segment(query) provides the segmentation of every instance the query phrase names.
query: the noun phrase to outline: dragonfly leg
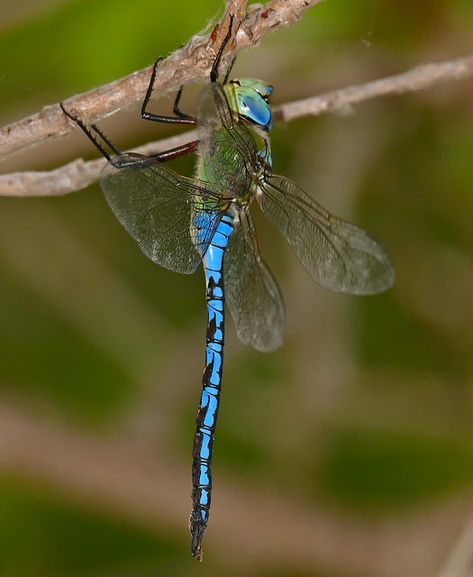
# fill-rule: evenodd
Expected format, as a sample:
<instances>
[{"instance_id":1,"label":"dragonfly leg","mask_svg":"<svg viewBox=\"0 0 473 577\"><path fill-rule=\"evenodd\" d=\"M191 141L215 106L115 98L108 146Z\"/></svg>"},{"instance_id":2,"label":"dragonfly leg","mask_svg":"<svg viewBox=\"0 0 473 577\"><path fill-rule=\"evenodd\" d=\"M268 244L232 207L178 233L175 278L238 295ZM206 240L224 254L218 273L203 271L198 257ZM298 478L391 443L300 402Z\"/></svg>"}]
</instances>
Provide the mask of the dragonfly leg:
<instances>
[{"instance_id":1,"label":"dragonfly leg","mask_svg":"<svg viewBox=\"0 0 473 577\"><path fill-rule=\"evenodd\" d=\"M114 167L116 164L113 157L99 140L96 135L97 135L110 147L114 154L120 155L121 151L114 146L109 138L93 123L89 128L80 117L67 110L63 103L61 101L60 106L64 114L80 128L99 151Z\"/></svg>"},{"instance_id":2,"label":"dragonfly leg","mask_svg":"<svg viewBox=\"0 0 473 577\"><path fill-rule=\"evenodd\" d=\"M119 168L134 164L138 161L132 157L127 159L125 155L121 158L116 158L122 155L122 151L117 148L106 134L95 124L91 124L89 128L82 119L65 108L64 104L61 101L60 106L64 114L80 128L99 151L112 165ZM148 158L152 158L160 162L171 160L193 152L197 147L199 141L195 140L171 149L154 154L148 155ZM112 150L114 156L112 156L100 141L97 136Z\"/></svg>"},{"instance_id":3,"label":"dragonfly leg","mask_svg":"<svg viewBox=\"0 0 473 577\"><path fill-rule=\"evenodd\" d=\"M230 23L229 28L218 51L211 70L210 75L210 80L213 84L217 81L219 74L219 67L222 56L225 49L232 36L233 19L233 15L230 15Z\"/></svg>"},{"instance_id":4,"label":"dragonfly leg","mask_svg":"<svg viewBox=\"0 0 473 577\"><path fill-rule=\"evenodd\" d=\"M180 118L191 119L196 122L198 121L194 118L194 117L183 112L182 111L179 106L183 91L184 86L180 86L180 87L177 92L176 95L173 107L173 111L176 116Z\"/></svg>"},{"instance_id":5,"label":"dragonfly leg","mask_svg":"<svg viewBox=\"0 0 473 577\"><path fill-rule=\"evenodd\" d=\"M90 127L110 148L116 155L119 155L123 153L114 145L109 137L94 123L93 122L90 126Z\"/></svg>"},{"instance_id":6,"label":"dragonfly leg","mask_svg":"<svg viewBox=\"0 0 473 577\"><path fill-rule=\"evenodd\" d=\"M185 155L191 153L195 151L198 145L198 140L195 140L180 146L158 153L149 155L149 157L161 162L171 160Z\"/></svg>"},{"instance_id":7,"label":"dragonfly leg","mask_svg":"<svg viewBox=\"0 0 473 577\"><path fill-rule=\"evenodd\" d=\"M173 107L174 116L162 115L155 114L148 111L147 108L153 92L156 76L158 64L162 61L164 57L160 57L155 61L146 94L141 107L141 115L143 119L158 122L172 124L176 124L195 125L198 121L193 117L182 112L179 106L183 90L183 86L180 87L176 95Z\"/></svg>"},{"instance_id":8,"label":"dragonfly leg","mask_svg":"<svg viewBox=\"0 0 473 577\"><path fill-rule=\"evenodd\" d=\"M223 84L227 84L228 83L230 74L233 68L237 58L236 54L232 59L230 64L226 72L224 79Z\"/></svg>"}]
</instances>

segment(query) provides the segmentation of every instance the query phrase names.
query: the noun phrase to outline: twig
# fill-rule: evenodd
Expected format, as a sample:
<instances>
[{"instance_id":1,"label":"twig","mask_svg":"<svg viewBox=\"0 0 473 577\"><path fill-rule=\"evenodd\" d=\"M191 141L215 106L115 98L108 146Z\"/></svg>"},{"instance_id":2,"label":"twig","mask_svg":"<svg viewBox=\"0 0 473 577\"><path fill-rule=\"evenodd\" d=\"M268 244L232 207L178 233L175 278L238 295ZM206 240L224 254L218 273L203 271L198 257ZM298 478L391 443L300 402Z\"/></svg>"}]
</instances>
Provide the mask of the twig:
<instances>
[{"instance_id":1,"label":"twig","mask_svg":"<svg viewBox=\"0 0 473 577\"><path fill-rule=\"evenodd\" d=\"M317 116L324 113L345 111L355 104L381 96L417 91L438 84L473 76L473 55L451 61L421 65L404 73L364 84L352 86L324 94L275 107L274 112L275 119L287 121L304 116L311 115ZM97 179L105 163L104 159L89 161L77 159L66 165L51 171L38 171L22 172L0 175L0 196L45 196L62 195L85 188ZM162 151L182 144L196 138L195 130L176 136L147 144L133 150L145 154Z\"/></svg>"},{"instance_id":2,"label":"twig","mask_svg":"<svg viewBox=\"0 0 473 577\"><path fill-rule=\"evenodd\" d=\"M421 90L436 84L442 83L452 80L457 80L473 76L473 54L459 59L438 63L431 63L418 66L406 72L363 84L352 86L323 95L302 100L287 104L282 107L281 114L283 120L288 121L304 115L318 115L324 112L342 112L348 109L354 104L382 96L406 93Z\"/></svg>"},{"instance_id":3,"label":"twig","mask_svg":"<svg viewBox=\"0 0 473 577\"><path fill-rule=\"evenodd\" d=\"M466 523L457 540L454 544L442 569L437 575L437 577L472 577L473 573L473 515Z\"/></svg>"},{"instance_id":4,"label":"twig","mask_svg":"<svg viewBox=\"0 0 473 577\"><path fill-rule=\"evenodd\" d=\"M215 48L221 41L221 36L228 28L228 17L231 12L234 16L233 29L236 33L232 51L239 50L256 44L264 34L274 31L298 21L306 9L321 2L321 0L273 0L263 5L251 5L245 13L245 2L241 0L229 0L222 22L211 34L197 35L190 39L186 45L173 53L160 63L155 83L155 93L161 93L207 77L215 55ZM71 98L65 102L67 106L89 122L95 122L143 99L151 73L151 66L130 75ZM76 129L65 117L58 104L43 107L40 112L11 124L0 129L0 157L5 157L28 147L65 135Z\"/></svg>"},{"instance_id":5,"label":"twig","mask_svg":"<svg viewBox=\"0 0 473 577\"><path fill-rule=\"evenodd\" d=\"M0 175L0 196L30 197L35 196L58 196L78 191L85 188L97 180L106 163L104 158L88 161L79 158L65 165L53 170L45 171L27 171ZM138 147L133 150L142 154L148 154L160 152L180 145L196 138L197 134L195 130L191 131Z\"/></svg>"}]
</instances>

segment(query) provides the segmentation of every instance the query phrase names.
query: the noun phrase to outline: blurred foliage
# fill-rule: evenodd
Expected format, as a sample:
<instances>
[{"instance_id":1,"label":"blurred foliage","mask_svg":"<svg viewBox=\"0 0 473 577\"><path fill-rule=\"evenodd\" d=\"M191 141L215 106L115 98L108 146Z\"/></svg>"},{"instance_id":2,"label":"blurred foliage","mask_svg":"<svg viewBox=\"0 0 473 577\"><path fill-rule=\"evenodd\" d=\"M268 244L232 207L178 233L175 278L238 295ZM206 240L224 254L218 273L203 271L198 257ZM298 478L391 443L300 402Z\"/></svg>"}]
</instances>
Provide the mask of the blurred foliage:
<instances>
[{"instance_id":1,"label":"blurred foliage","mask_svg":"<svg viewBox=\"0 0 473 577\"><path fill-rule=\"evenodd\" d=\"M8 386L15 392L53 398L62 409L101 420L123 396L124 390L133 385L129 376L106 357L78 331L59 315L55 315L35 292L11 277L11 271L3 269L1 273L2 282L0 290L3 312L2 319L0 367L3 387ZM78 370L70 371L75 366Z\"/></svg>"},{"instance_id":2,"label":"blurred foliage","mask_svg":"<svg viewBox=\"0 0 473 577\"><path fill-rule=\"evenodd\" d=\"M319 464L318 477L326 492L347 503L357 506L369 506L378 511L388 508L395 510L420 503L424 500L462 486L469 487L473 481L473 444L469 441L460 442L447 439L384 431L362 430L347 430L339 429L326 441L326 455Z\"/></svg>"},{"instance_id":3,"label":"blurred foliage","mask_svg":"<svg viewBox=\"0 0 473 577\"><path fill-rule=\"evenodd\" d=\"M407 96L381 99L360 106L350 115L309 118L273 128L275 170L296 179L330 209L368 229L388 247L397 273L396 286L389 293L371 298L330 295L313 286L282 240L258 215L257 220L263 252L282 285L288 309L288 336L285 348L271 355L261 355L238 344L230 321L223 394L215 452L216 484L222 472L238 482L333 510L334 514L385 518L462 494L473 482L473 300L473 162L472 82L457 82ZM41 408L97 434L138 435L138 442L151 448L165 425L167 448L188 468L201 369L195 358L204 345L205 315L201 273L187 277L172 274L149 263L114 219L96 186L80 193L57 199L3 199L0 215L0 385L5 396ZM7 123L58 101L149 65L157 56L172 51L209 22L223 8L220 0L176 3L151 0L58 0L44 3L44 10L31 0L14 3L0 0L0 122ZM235 74L264 77L276 86L276 103L396 73L422 62L452 58L472 51L473 11L471 0L405 3L388 0L329 0L310 10L299 24L266 38L259 47L240 55ZM141 575L196 573L202 569L188 559L186 542L169 536L169 524L163 519L161 532L152 533L104 508L79 507L66 486L59 497L40 481L17 472L0 478L0 575L7 577ZM141 121L134 110L117 116L106 129L123 148L171 130ZM32 150L21 160L23 169L54 167L74 156L67 141L49 155ZM209 575L232 572L224 557L213 565L209 555L204 566ZM268 570L255 569L254 575L298 576L291 567L274 572L268 559ZM144 408L154 417L142 440L131 423L145 421ZM96 153L78 133L73 140L87 158ZM192 158L175 164L184 173L192 173Z\"/></svg>"},{"instance_id":4,"label":"blurred foliage","mask_svg":"<svg viewBox=\"0 0 473 577\"><path fill-rule=\"evenodd\" d=\"M23 577L45 574L51 577L67 574L76 575L114 574L119 575L146 573L146 568L152 566L157 570L168 570L175 567L180 555L180 547L167 536L160 537L143 529L117 519L105 519L96 512L73 506L45 492L39 496L37 489L29 488L21 479L7 478L0 482L0 536L4 553L0 558L0 573L6 577L21 575Z\"/></svg>"}]
</instances>

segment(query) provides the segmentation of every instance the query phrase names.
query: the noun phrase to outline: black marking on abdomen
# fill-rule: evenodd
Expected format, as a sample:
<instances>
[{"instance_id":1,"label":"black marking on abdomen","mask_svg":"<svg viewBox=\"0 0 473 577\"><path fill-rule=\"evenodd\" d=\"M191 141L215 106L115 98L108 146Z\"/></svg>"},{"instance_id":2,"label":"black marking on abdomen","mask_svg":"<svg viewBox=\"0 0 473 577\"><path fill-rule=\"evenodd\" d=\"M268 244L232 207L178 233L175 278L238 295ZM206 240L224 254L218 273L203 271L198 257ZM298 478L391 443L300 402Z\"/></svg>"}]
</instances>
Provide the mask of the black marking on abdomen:
<instances>
[{"instance_id":1,"label":"black marking on abdomen","mask_svg":"<svg viewBox=\"0 0 473 577\"><path fill-rule=\"evenodd\" d=\"M192 477L193 487L192 495L193 509L190 518L190 529L192 536L192 554L200 560L202 556L201 546L209 515L211 499L212 481L211 466L214 435L218 411L223 362L224 330L224 302L223 259L224 251L233 228L233 216L229 213L224 213L203 260L206 283L206 296L208 316L206 339L205 364L202 377L202 390L200 404L197 415L193 451Z\"/></svg>"}]
</instances>

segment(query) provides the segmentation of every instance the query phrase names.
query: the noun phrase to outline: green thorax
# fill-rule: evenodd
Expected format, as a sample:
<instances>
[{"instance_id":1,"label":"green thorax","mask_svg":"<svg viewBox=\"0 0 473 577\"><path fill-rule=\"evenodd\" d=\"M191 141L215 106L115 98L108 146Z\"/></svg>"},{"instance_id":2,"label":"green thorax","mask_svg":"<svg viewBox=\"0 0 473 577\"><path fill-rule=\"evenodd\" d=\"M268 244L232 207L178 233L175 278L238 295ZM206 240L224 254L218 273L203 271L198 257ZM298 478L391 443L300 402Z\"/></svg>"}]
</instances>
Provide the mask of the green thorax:
<instances>
[{"instance_id":1,"label":"green thorax","mask_svg":"<svg viewBox=\"0 0 473 577\"><path fill-rule=\"evenodd\" d=\"M201 180L218 187L224 198L237 198L242 202L249 202L251 182L263 168L267 167L271 168L271 156L269 140L267 133L271 127L271 111L269 103L269 98L273 90L270 85L262 81L255 79L244 78L239 80L233 80L223 86L223 91L229 108L238 122L238 129L244 141L250 141L254 142L255 156L253 165L249 166L246 158L235 145L235 137L223 126L217 122L204 135L209 142L201 142L199 149L200 153L197 165L197 177Z\"/></svg>"}]
</instances>

